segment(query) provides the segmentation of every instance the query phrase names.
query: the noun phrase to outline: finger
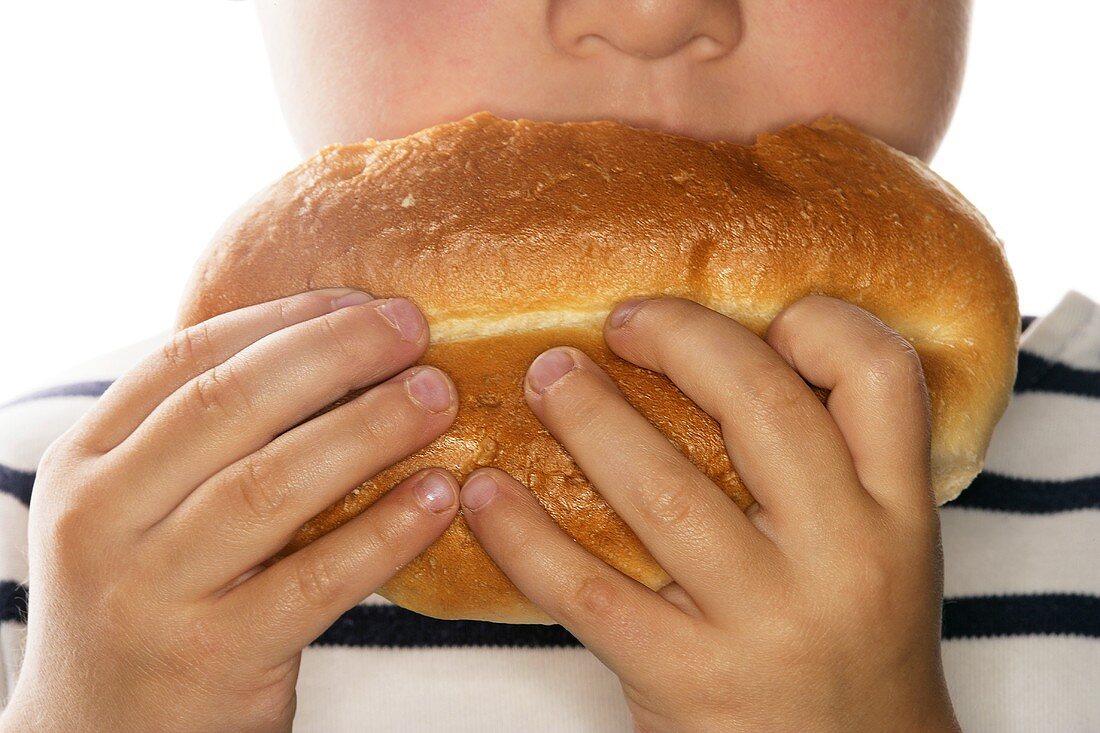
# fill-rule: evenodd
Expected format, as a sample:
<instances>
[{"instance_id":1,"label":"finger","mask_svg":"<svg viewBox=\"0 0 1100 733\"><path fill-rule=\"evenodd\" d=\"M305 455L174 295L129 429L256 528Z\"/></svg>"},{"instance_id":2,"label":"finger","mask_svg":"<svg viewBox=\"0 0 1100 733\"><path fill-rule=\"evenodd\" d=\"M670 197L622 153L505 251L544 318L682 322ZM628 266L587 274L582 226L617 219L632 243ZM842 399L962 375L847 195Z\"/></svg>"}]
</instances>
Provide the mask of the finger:
<instances>
[{"instance_id":1,"label":"finger","mask_svg":"<svg viewBox=\"0 0 1100 733\"><path fill-rule=\"evenodd\" d=\"M653 659L666 659L677 652L677 641L696 622L653 591L594 557L558 527L530 492L511 476L495 468L481 468L468 475L460 494L465 519L487 553L524 595L567 629L619 676L631 678L653 667Z\"/></svg>"},{"instance_id":2,"label":"finger","mask_svg":"<svg viewBox=\"0 0 1100 733\"><path fill-rule=\"evenodd\" d=\"M691 399L719 422L731 461L778 536L832 531L849 521L852 513L869 508L868 498L861 488L841 433L826 408L799 375L763 340L734 320L690 300L669 297L641 300L624 321L619 319L633 302L629 301L614 309L605 326L605 337L611 349L622 358L666 375Z\"/></svg>"},{"instance_id":3,"label":"finger","mask_svg":"<svg viewBox=\"0 0 1100 733\"><path fill-rule=\"evenodd\" d=\"M863 309L839 299L811 295L793 303L774 318L765 335L766 341L790 364L815 385L831 390L827 406L847 445L862 486L882 506L909 512L922 508L926 513L935 503L930 480L930 404L919 355L905 338Z\"/></svg>"},{"instance_id":4,"label":"finger","mask_svg":"<svg viewBox=\"0 0 1100 733\"><path fill-rule=\"evenodd\" d=\"M456 389L446 374L432 366L413 367L356 398L279 436L274 441L215 475L186 498L171 514L150 530L155 542L174 557L176 592L201 595L212 593L246 570L266 560L287 544L298 528L362 482L430 443L452 424L457 410Z\"/></svg>"},{"instance_id":5,"label":"finger","mask_svg":"<svg viewBox=\"0 0 1100 733\"><path fill-rule=\"evenodd\" d=\"M224 613L241 619L251 638L260 640L254 651L262 661L277 662L311 643L342 614L365 598L437 539L453 520L457 509L457 481L445 470L434 468L421 471L401 482L360 515L239 584L220 599L226 604Z\"/></svg>"},{"instance_id":6,"label":"finger","mask_svg":"<svg viewBox=\"0 0 1100 733\"><path fill-rule=\"evenodd\" d=\"M344 288L331 288L305 292L227 312L175 333L163 346L116 379L82 418L72 436L75 444L90 453L106 454L129 436L164 399L190 380L273 332L323 315L337 308L336 300L355 292L358 296L342 301L350 305L371 300L368 294Z\"/></svg>"},{"instance_id":7,"label":"finger","mask_svg":"<svg viewBox=\"0 0 1100 733\"><path fill-rule=\"evenodd\" d=\"M532 411L565 448L604 499L631 528L661 566L671 575L705 611L728 610L732 591L757 575L752 569L766 562L770 542L755 528L743 512L658 429L626 401L612 379L578 348L558 347L542 353L531 364L525 382L525 395Z\"/></svg>"},{"instance_id":8,"label":"finger","mask_svg":"<svg viewBox=\"0 0 1100 733\"><path fill-rule=\"evenodd\" d=\"M200 484L230 464L258 450L280 434L359 386L375 384L407 367L423 353L428 341L428 328L422 314L409 300L393 298L346 308L273 332L189 381L162 402L136 430L104 458L107 471L123 478L118 489L132 499L131 518L144 529L163 518ZM404 334L390 318L404 324ZM143 493L135 497L133 486Z\"/></svg>"}]
</instances>

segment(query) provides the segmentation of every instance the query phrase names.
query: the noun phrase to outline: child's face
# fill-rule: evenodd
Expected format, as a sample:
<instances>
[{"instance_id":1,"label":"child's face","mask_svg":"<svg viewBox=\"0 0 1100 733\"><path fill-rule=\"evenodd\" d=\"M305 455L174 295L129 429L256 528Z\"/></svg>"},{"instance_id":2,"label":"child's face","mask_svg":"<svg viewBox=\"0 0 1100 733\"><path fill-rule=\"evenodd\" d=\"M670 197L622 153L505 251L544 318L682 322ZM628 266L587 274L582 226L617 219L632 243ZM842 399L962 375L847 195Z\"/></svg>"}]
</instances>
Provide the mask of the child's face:
<instances>
[{"instance_id":1,"label":"child's face","mask_svg":"<svg viewBox=\"0 0 1100 733\"><path fill-rule=\"evenodd\" d=\"M397 137L486 108L502 117L560 121L610 119L711 139L751 142L757 133L835 113L901 149L927 159L934 153L950 118L962 77L969 9L967 0L528 0L256 0L286 118L300 150L308 155L325 144Z\"/></svg>"}]
</instances>

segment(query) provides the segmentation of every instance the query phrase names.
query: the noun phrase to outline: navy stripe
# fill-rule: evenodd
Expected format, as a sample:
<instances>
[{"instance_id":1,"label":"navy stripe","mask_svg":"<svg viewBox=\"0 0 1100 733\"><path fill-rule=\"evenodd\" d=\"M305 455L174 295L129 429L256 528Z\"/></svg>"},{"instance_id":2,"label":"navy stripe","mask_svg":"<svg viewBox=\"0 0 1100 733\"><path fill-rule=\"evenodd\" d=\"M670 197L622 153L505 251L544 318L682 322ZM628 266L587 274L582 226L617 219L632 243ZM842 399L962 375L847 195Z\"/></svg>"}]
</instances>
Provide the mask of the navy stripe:
<instances>
[{"instance_id":1,"label":"navy stripe","mask_svg":"<svg viewBox=\"0 0 1100 733\"><path fill-rule=\"evenodd\" d=\"M1098 638L1100 634L1100 597L1081 594L1036 594L1032 595L988 596L963 597L944 600L942 638L948 639L1034 635L1071 635Z\"/></svg>"},{"instance_id":2,"label":"navy stripe","mask_svg":"<svg viewBox=\"0 0 1100 733\"><path fill-rule=\"evenodd\" d=\"M396 606L368 606L355 606L345 613L310 646L397 647L480 647L495 646L518 647L576 647L582 644L560 625L510 624L465 620L459 621L441 620L421 615Z\"/></svg>"},{"instance_id":3,"label":"navy stripe","mask_svg":"<svg viewBox=\"0 0 1100 733\"><path fill-rule=\"evenodd\" d=\"M470 621L444 621L423 616L398 607L386 606L357 606L345 614L315 641L314 646L337 645L359 647L393 646L400 647L510 646L515 647L576 647L581 643L561 626L520 625ZM964 597L944 600L942 639L1013 635L1070 634L1100 638L1100 597L1077 594L1039 594L1031 595Z\"/></svg>"},{"instance_id":4,"label":"navy stripe","mask_svg":"<svg viewBox=\"0 0 1100 733\"><path fill-rule=\"evenodd\" d=\"M0 493L6 493L14 497L25 505L29 505L32 489L36 474L32 472L28 472L10 468L0 463Z\"/></svg>"},{"instance_id":5,"label":"navy stripe","mask_svg":"<svg viewBox=\"0 0 1100 733\"><path fill-rule=\"evenodd\" d=\"M58 397L77 396L100 397L113 382L112 380L97 380L58 385L46 388L22 395L8 402L0 404L0 409L13 405L25 402L47 398Z\"/></svg>"},{"instance_id":6,"label":"navy stripe","mask_svg":"<svg viewBox=\"0 0 1100 733\"><path fill-rule=\"evenodd\" d=\"M503 624L477 621L446 621L428 617L394 606L356 606L344 614L310 646L390 647L405 648L434 647L526 647L531 648L578 647L581 643L561 626ZM1100 597L1081 594L1036 594L1032 595L978 596L946 599L943 606L942 639L950 639L1064 634L1100 638ZM10 581L0 581L0 621L26 622L28 596L26 587Z\"/></svg>"},{"instance_id":7,"label":"navy stripe","mask_svg":"<svg viewBox=\"0 0 1100 733\"><path fill-rule=\"evenodd\" d=\"M1100 476L1092 476L1079 479L1062 481L1011 478L990 472L981 472L970 486L946 506L993 510L1007 512L1037 514L1095 508L1100 508Z\"/></svg>"},{"instance_id":8,"label":"navy stripe","mask_svg":"<svg viewBox=\"0 0 1100 733\"><path fill-rule=\"evenodd\" d=\"M27 616L27 586L6 580L0 580L0 622L14 621L25 624Z\"/></svg>"},{"instance_id":9,"label":"navy stripe","mask_svg":"<svg viewBox=\"0 0 1100 733\"><path fill-rule=\"evenodd\" d=\"M1034 391L1054 392L1091 397L1100 397L1100 371L1080 369L1046 359L1030 352L1021 350L1018 355L1018 371L1014 391L1018 393Z\"/></svg>"}]
</instances>

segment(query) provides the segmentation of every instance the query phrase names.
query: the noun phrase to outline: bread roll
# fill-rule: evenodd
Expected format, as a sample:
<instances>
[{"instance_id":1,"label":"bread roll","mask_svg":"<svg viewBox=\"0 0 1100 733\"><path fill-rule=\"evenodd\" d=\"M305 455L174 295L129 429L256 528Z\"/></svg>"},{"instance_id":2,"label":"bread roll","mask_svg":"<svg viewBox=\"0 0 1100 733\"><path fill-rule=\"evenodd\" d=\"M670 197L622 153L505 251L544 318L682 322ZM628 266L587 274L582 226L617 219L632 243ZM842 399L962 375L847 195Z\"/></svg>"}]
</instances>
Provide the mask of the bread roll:
<instances>
[{"instance_id":1,"label":"bread roll","mask_svg":"<svg viewBox=\"0 0 1100 733\"><path fill-rule=\"evenodd\" d=\"M555 344L580 347L618 383L627 399L743 509L753 501L725 452L718 425L665 378L614 356L602 340L602 324L615 302L636 295L684 296L731 317L760 336L783 307L810 293L834 296L866 309L913 343L921 358L931 399L933 485L939 503L955 498L979 472L995 424L1006 408L1015 376L1019 323L1016 288L1001 244L978 210L919 161L831 117L760 136L754 146L704 142L608 122L561 124L504 120L482 113L394 140L326 147L247 202L224 224L195 267L180 305L177 330L234 309L316 288L348 286L382 297L405 296L422 308L430 327L431 343L421 361L445 369L457 385L460 403L454 426L433 443L362 484L303 527L279 556L294 551L361 512L398 481L427 466L442 466L461 479L478 466L496 465L529 487L556 522L593 554L655 590L671 580L527 407L521 384L529 363ZM403 607L438 618L545 623L550 619L526 599L485 554L460 515L437 541L378 591ZM363 393L360 388L311 417Z\"/></svg>"}]
</instances>

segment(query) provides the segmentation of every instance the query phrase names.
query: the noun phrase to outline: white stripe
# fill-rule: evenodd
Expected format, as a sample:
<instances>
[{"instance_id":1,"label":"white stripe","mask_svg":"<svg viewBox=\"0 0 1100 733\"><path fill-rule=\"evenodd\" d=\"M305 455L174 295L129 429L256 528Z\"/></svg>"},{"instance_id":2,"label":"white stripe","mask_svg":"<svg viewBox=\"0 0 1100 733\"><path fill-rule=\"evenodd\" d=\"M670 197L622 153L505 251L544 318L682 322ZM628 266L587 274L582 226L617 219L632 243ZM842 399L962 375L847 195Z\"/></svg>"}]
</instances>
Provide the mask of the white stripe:
<instances>
[{"instance_id":1,"label":"white stripe","mask_svg":"<svg viewBox=\"0 0 1100 733\"><path fill-rule=\"evenodd\" d=\"M1027 479L1067 480L1100 475L1100 399L1045 392L1025 392L1013 395L1004 416L996 426L986 458L985 469L1004 475Z\"/></svg>"},{"instance_id":2,"label":"white stripe","mask_svg":"<svg viewBox=\"0 0 1100 733\"><path fill-rule=\"evenodd\" d=\"M357 605L361 606L394 606L395 604L376 593L369 596Z\"/></svg>"},{"instance_id":3,"label":"white stripe","mask_svg":"<svg viewBox=\"0 0 1100 733\"><path fill-rule=\"evenodd\" d=\"M1100 595L1100 573L1092 559L1100 557L1100 510L1086 510L1040 515L1017 514L947 506L940 511L945 562L945 596L1055 592L1080 592Z\"/></svg>"},{"instance_id":4,"label":"white stripe","mask_svg":"<svg viewBox=\"0 0 1100 733\"><path fill-rule=\"evenodd\" d=\"M447 731L451 733L534 731L541 733L628 733L633 730L618 679L586 649L468 648L404 649L309 647L303 652L301 670L298 680L295 728L305 731L365 730L406 733L410 731Z\"/></svg>"},{"instance_id":5,"label":"white stripe","mask_svg":"<svg viewBox=\"0 0 1100 733\"><path fill-rule=\"evenodd\" d=\"M35 471L42 456L48 446L71 426L94 405L98 397L82 396L65 396L22 402L0 410L0 463L9 468L24 471Z\"/></svg>"},{"instance_id":6,"label":"white stripe","mask_svg":"<svg viewBox=\"0 0 1100 733\"><path fill-rule=\"evenodd\" d=\"M0 702L0 709L4 708L14 689L22 663L23 651L25 647L26 629L24 625L16 623L0 623L0 692L4 698Z\"/></svg>"},{"instance_id":7,"label":"white stripe","mask_svg":"<svg viewBox=\"0 0 1100 733\"><path fill-rule=\"evenodd\" d=\"M1021 338L1021 348L1050 360L1060 362L1079 369L1100 370L1100 305L1079 292L1070 290L1066 293L1056 307L1044 317L1034 321Z\"/></svg>"},{"instance_id":8,"label":"white stripe","mask_svg":"<svg viewBox=\"0 0 1100 733\"><path fill-rule=\"evenodd\" d=\"M28 572L27 560L28 538L28 508L10 494L0 493L0 580L13 581L22 583L26 581Z\"/></svg>"},{"instance_id":9,"label":"white stripe","mask_svg":"<svg viewBox=\"0 0 1100 733\"><path fill-rule=\"evenodd\" d=\"M1060 733L1080 733L1100 731L1100 691L1098 687L1100 664L1100 639L1057 636L1033 636L950 640L942 643L942 654L947 682L962 729L968 733L1032 733L1036 731L1056 731Z\"/></svg>"}]
</instances>

